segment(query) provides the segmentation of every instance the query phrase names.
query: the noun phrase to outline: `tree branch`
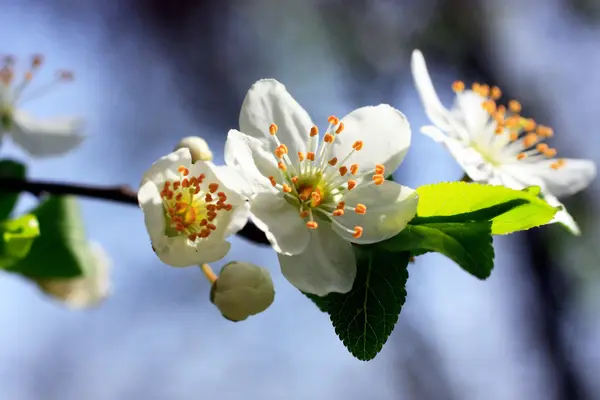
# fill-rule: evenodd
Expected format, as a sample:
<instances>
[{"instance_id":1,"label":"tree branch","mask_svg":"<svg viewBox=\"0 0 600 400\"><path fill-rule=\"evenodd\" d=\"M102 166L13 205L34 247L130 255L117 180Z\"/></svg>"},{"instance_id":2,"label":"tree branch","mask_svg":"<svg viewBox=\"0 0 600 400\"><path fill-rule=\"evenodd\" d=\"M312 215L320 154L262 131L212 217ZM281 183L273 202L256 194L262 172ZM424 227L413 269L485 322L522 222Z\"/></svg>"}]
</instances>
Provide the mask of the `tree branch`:
<instances>
[{"instance_id":1,"label":"tree branch","mask_svg":"<svg viewBox=\"0 0 600 400\"><path fill-rule=\"evenodd\" d=\"M55 183L3 177L0 177L0 193L14 193L27 192L39 197L45 194L58 195L72 195L132 205L138 205L137 194L134 190L127 186L108 186L104 187L61 183ZM269 243L264 233L249 221L242 230L238 232L238 235L252 242L263 245L268 245Z\"/></svg>"}]
</instances>

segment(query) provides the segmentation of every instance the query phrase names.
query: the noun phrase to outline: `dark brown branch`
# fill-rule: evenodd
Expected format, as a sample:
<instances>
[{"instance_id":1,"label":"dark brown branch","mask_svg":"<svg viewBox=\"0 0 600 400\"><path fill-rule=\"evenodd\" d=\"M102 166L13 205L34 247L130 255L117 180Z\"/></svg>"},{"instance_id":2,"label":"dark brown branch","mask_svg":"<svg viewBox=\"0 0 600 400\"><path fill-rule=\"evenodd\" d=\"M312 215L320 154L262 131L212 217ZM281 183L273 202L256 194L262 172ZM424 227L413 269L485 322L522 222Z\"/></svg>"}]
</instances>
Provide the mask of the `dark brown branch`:
<instances>
[{"instance_id":1,"label":"dark brown branch","mask_svg":"<svg viewBox=\"0 0 600 400\"><path fill-rule=\"evenodd\" d=\"M43 182L12 178L0 177L0 192L7 192L12 193L27 192L39 197L45 194L60 195L72 195L132 205L138 205L137 196L136 192L127 186L109 186L105 187L71 184ZM269 243L264 233L249 221L244 228L238 232L238 235L257 244L268 245Z\"/></svg>"}]
</instances>

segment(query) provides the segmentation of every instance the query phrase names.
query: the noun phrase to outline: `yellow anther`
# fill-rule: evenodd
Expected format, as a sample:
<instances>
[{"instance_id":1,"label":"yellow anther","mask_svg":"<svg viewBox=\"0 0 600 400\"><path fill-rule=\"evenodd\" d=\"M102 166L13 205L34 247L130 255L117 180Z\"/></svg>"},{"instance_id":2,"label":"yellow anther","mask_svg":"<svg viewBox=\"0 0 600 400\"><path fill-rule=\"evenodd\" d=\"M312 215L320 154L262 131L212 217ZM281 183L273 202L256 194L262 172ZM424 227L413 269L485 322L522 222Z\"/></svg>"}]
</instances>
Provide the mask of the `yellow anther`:
<instances>
[{"instance_id":1,"label":"yellow anther","mask_svg":"<svg viewBox=\"0 0 600 400\"><path fill-rule=\"evenodd\" d=\"M358 203L360 204L357 204L354 210L357 214L361 214L362 215L366 213L367 209L365 205Z\"/></svg>"},{"instance_id":2,"label":"yellow anther","mask_svg":"<svg viewBox=\"0 0 600 400\"><path fill-rule=\"evenodd\" d=\"M363 228L359 226L356 226L354 229L353 237L357 239L361 237L363 233Z\"/></svg>"},{"instance_id":3,"label":"yellow anther","mask_svg":"<svg viewBox=\"0 0 600 400\"><path fill-rule=\"evenodd\" d=\"M452 85L452 90L457 93L462 92L464 91L465 87L465 86L464 82L460 81L454 81Z\"/></svg>"},{"instance_id":4,"label":"yellow anther","mask_svg":"<svg viewBox=\"0 0 600 400\"><path fill-rule=\"evenodd\" d=\"M517 113L521 112L522 108L521 104L516 100L510 100L508 104L509 108L513 113Z\"/></svg>"},{"instance_id":5,"label":"yellow anther","mask_svg":"<svg viewBox=\"0 0 600 400\"><path fill-rule=\"evenodd\" d=\"M343 122L340 122L338 127L335 132L336 134L340 134L344 129L344 127L345 127Z\"/></svg>"},{"instance_id":6,"label":"yellow anther","mask_svg":"<svg viewBox=\"0 0 600 400\"><path fill-rule=\"evenodd\" d=\"M313 221L308 221L306 224L306 226L310 229L317 229L318 227L318 226L317 222Z\"/></svg>"},{"instance_id":7,"label":"yellow anther","mask_svg":"<svg viewBox=\"0 0 600 400\"><path fill-rule=\"evenodd\" d=\"M313 137L318 135L319 131L317 126L312 126L310 132L310 136Z\"/></svg>"},{"instance_id":8,"label":"yellow anther","mask_svg":"<svg viewBox=\"0 0 600 400\"><path fill-rule=\"evenodd\" d=\"M274 123L270 125L269 130L269 131L271 135L275 135L276 134L278 130L278 126Z\"/></svg>"}]
</instances>

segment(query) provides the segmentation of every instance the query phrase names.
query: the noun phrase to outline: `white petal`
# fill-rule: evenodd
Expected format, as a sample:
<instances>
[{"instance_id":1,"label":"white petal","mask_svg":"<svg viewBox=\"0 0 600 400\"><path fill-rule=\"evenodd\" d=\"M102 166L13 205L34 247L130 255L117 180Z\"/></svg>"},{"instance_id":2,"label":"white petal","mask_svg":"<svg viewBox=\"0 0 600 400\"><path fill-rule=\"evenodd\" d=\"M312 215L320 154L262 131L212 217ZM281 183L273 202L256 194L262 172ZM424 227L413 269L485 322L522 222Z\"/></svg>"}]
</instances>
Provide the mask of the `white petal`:
<instances>
[{"instance_id":1,"label":"white petal","mask_svg":"<svg viewBox=\"0 0 600 400\"><path fill-rule=\"evenodd\" d=\"M64 117L60 118L38 119L20 110L14 110L13 119L12 140L33 156L41 157L46 156L53 156L63 154L75 148L81 144L86 137L81 132L84 126L82 119Z\"/></svg>"},{"instance_id":2,"label":"white petal","mask_svg":"<svg viewBox=\"0 0 600 400\"><path fill-rule=\"evenodd\" d=\"M320 296L324 296L332 292L345 293L351 290L356 276L356 262L352 245L333 232L329 224L322 222L316 230L311 230L309 243L305 251L298 255L290 256L279 254L279 259L282 272L289 282L302 291Z\"/></svg>"},{"instance_id":3,"label":"white petal","mask_svg":"<svg viewBox=\"0 0 600 400\"><path fill-rule=\"evenodd\" d=\"M452 125L449 120L452 118L448 109L443 106L436 92L432 82L422 53L418 50L414 50L412 54L411 67L413 78L418 92L425 109L426 114L432 122L434 124L444 131L452 131Z\"/></svg>"},{"instance_id":4,"label":"white petal","mask_svg":"<svg viewBox=\"0 0 600 400\"><path fill-rule=\"evenodd\" d=\"M578 225L573 218L568 212L562 203L554 196L548 194L544 194L544 199L548 204L554 207L561 206L564 208L556 213L553 219L550 223L558 223L562 225L570 231L574 235L579 236L581 235L581 231Z\"/></svg>"},{"instance_id":5,"label":"white petal","mask_svg":"<svg viewBox=\"0 0 600 400\"><path fill-rule=\"evenodd\" d=\"M472 147L464 145L461 141L450 137L446 135L437 128L433 126L426 126L421 128L421 133L425 134L437 142L443 144L450 153L467 174L473 181L486 182L493 176L493 167L487 163L480 153Z\"/></svg>"},{"instance_id":6,"label":"white petal","mask_svg":"<svg viewBox=\"0 0 600 400\"><path fill-rule=\"evenodd\" d=\"M279 177L280 173L277 167L274 156L263 148L261 142L255 138L235 130L229 130L228 137L225 146L225 161L228 166L236 167L242 170L252 193L262 192L272 187L268 177L270 176Z\"/></svg>"},{"instance_id":7,"label":"white petal","mask_svg":"<svg viewBox=\"0 0 600 400\"><path fill-rule=\"evenodd\" d=\"M363 141L363 148L351 157L347 162L359 164L361 171L370 171L378 164L383 164L386 169L386 175L394 172L404 159L411 142L411 131L410 126L404 114L388 105L382 104L377 106L364 107L354 110L343 118L344 130L335 138L332 155L342 161L352 150L352 145L358 140Z\"/></svg>"},{"instance_id":8,"label":"white petal","mask_svg":"<svg viewBox=\"0 0 600 400\"><path fill-rule=\"evenodd\" d=\"M299 210L287 202L281 193L267 193L265 192L254 195L251 200L251 219L266 235L276 252L288 255L299 254L305 249L309 241L309 233L304 220L299 216Z\"/></svg>"},{"instance_id":9,"label":"white petal","mask_svg":"<svg viewBox=\"0 0 600 400\"><path fill-rule=\"evenodd\" d=\"M484 109L482 105L485 100L482 96L470 90L468 90L461 93L458 93L454 107L451 111L455 118L461 121L463 125L467 127L467 131L471 140L475 139L484 132L488 132L487 126L490 119L489 113Z\"/></svg>"},{"instance_id":10,"label":"white petal","mask_svg":"<svg viewBox=\"0 0 600 400\"><path fill-rule=\"evenodd\" d=\"M155 247L164 247L166 244L166 238L165 233L166 225L163 201L160 195L160 193L153 181L146 181L140 188L138 192L138 202L144 214L145 224L153 246Z\"/></svg>"},{"instance_id":11,"label":"white petal","mask_svg":"<svg viewBox=\"0 0 600 400\"><path fill-rule=\"evenodd\" d=\"M154 182L157 186L162 187L165 181L170 180L178 180L179 178L178 168L181 166L188 168L192 165L190 151L186 148L182 148L162 157L152 164L152 165L144 175L140 185L143 185L145 182L150 181Z\"/></svg>"},{"instance_id":12,"label":"white petal","mask_svg":"<svg viewBox=\"0 0 600 400\"><path fill-rule=\"evenodd\" d=\"M269 126L274 123L279 127L277 135L281 142L285 144L292 155L300 151L305 152L307 145L310 130L313 125L311 119L307 113L288 92L283 84L273 79L262 79L255 83L248 92L242 105L239 123L241 131L258 139L262 142L265 149L272 151L277 147L269 133Z\"/></svg>"},{"instance_id":13,"label":"white petal","mask_svg":"<svg viewBox=\"0 0 600 400\"><path fill-rule=\"evenodd\" d=\"M179 236L167 238L167 244L163 247L159 247L155 246L155 251L160 260L166 264L176 267L186 267L206 263L216 262L224 257L228 252L231 246L229 242L220 240L211 240L212 234L207 240L200 240L194 243L190 242L185 236Z\"/></svg>"},{"instance_id":14,"label":"white petal","mask_svg":"<svg viewBox=\"0 0 600 400\"><path fill-rule=\"evenodd\" d=\"M563 166L557 169L552 169L550 165L557 161L555 159L550 159L527 165L527 168L531 169L531 173L542 179L545 183L548 191L558 197L568 196L576 193L587 187L596 176L596 166L594 162L590 160L578 159L564 159L565 163Z\"/></svg>"},{"instance_id":15,"label":"white petal","mask_svg":"<svg viewBox=\"0 0 600 400\"><path fill-rule=\"evenodd\" d=\"M391 181L386 181L380 185L360 185L346 194L342 199L347 205L353 207L360 203L367 208L366 214L361 215L349 210L342 216L333 218L347 228L353 230L355 226L363 227L363 235L357 239L353 237L351 233L333 223L333 228L343 239L360 244L366 244L378 242L392 237L399 233L416 214L418 199L417 193L412 189Z\"/></svg>"}]
</instances>

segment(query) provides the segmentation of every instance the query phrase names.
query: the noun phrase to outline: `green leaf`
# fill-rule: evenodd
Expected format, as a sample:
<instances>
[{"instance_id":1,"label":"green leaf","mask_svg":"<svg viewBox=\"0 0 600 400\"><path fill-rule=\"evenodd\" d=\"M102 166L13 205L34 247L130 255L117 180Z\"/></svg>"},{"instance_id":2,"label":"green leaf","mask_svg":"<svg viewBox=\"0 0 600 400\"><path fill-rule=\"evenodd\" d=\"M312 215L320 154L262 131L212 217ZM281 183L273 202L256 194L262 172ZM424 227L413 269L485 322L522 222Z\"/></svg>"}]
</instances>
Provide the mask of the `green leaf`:
<instances>
[{"instance_id":1,"label":"green leaf","mask_svg":"<svg viewBox=\"0 0 600 400\"><path fill-rule=\"evenodd\" d=\"M357 262L357 275L352 290L346 294L332 293L324 297L306 295L323 311L329 313L336 332L348 350L357 358L364 361L372 360L380 351L393 330L406 298L406 292L405 285L408 279L408 272L407 268L409 256L408 252L400 253L393 253L371 247L361 246L354 246Z\"/></svg>"},{"instance_id":2,"label":"green leaf","mask_svg":"<svg viewBox=\"0 0 600 400\"><path fill-rule=\"evenodd\" d=\"M455 215L459 214L463 221L480 221L489 219L492 223L491 233L495 235L506 234L543 225L551 221L558 209L551 206L537 196L539 189L534 187L526 190L515 190L505 187L463 182L447 182L418 187L419 201L415 223L423 223L422 219L426 217L452 217L449 219L427 220L423 222L459 221Z\"/></svg>"},{"instance_id":3,"label":"green leaf","mask_svg":"<svg viewBox=\"0 0 600 400\"><path fill-rule=\"evenodd\" d=\"M79 209L76 199L70 196L51 196L41 203L32 213L37 217L40 227L41 235L33 244L29 253L25 258L8 269L32 278L68 278L82 275L87 263L94 261L87 242Z\"/></svg>"},{"instance_id":4,"label":"green leaf","mask_svg":"<svg viewBox=\"0 0 600 400\"><path fill-rule=\"evenodd\" d=\"M467 222L434 223L423 225L408 225L404 230L394 237L385 241L376 244L377 247L390 252L410 252L414 255L418 255L433 251L438 252L447 256L468 272L480 279L486 279L490 275L493 268L494 252L491 233L491 222L487 221Z\"/></svg>"},{"instance_id":5,"label":"green leaf","mask_svg":"<svg viewBox=\"0 0 600 400\"><path fill-rule=\"evenodd\" d=\"M40 235L39 225L36 217L32 215L27 215L0 223L0 268L8 268L27 256L34 241Z\"/></svg>"},{"instance_id":6,"label":"green leaf","mask_svg":"<svg viewBox=\"0 0 600 400\"><path fill-rule=\"evenodd\" d=\"M14 160L0 160L0 178L25 178L26 174L26 166ZM10 215L17 202L20 193L0 193L0 220L7 219Z\"/></svg>"}]
</instances>

